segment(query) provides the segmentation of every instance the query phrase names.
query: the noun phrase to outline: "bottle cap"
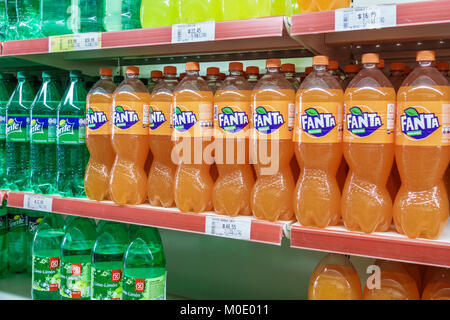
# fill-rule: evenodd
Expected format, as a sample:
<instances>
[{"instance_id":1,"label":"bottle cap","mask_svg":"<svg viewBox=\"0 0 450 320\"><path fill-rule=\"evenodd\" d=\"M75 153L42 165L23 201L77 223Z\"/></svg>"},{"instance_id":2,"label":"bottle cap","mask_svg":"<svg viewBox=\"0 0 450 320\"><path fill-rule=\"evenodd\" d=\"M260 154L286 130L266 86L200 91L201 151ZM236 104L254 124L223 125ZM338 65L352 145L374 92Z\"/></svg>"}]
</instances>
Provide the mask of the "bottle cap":
<instances>
[{"instance_id":1,"label":"bottle cap","mask_svg":"<svg viewBox=\"0 0 450 320\"><path fill-rule=\"evenodd\" d=\"M392 62L391 64L390 62L390 67L389 67L391 71L404 71L405 67L405 64L402 62Z\"/></svg>"},{"instance_id":2,"label":"bottle cap","mask_svg":"<svg viewBox=\"0 0 450 320\"><path fill-rule=\"evenodd\" d=\"M380 61L379 54L375 53L367 53L362 55L362 63L365 64L378 64Z\"/></svg>"},{"instance_id":3,"label":"bottle cap","mask_svg":"<svg viewBox=\"0 0 450 320\"><path fill-rule=\"evenodd\" d=\"M436 68L440 71L449 71L449 63L447 62L436 62Z\"/></svg>"},{"instance_id":4,"label":"bottle cap","mask_svg":"<svg viewBox=\"0 0 450 320\"><path fill-rule=\"evenodd\" d=\"M200 70L199 65L199 63L197 62L187 62L185 67L186 71L198 71Z\"/></svg>"},{"instance_id":5,"label":"bottle cap","mask_svg":"<svg viewBox=\"0 0 450 320\"><path fill-rule=\"evenodd\" d=\"M318 55L320 56L314 56L313 59L313 65L327 65L329 64L329 60L328 56Z\"/></svg>"},{"instance_id":6,"label":"bottle cap","mask_svg":"<svg viewBox=\"0 0 450 320\"><path fill-rule=\"evenodd\" d=\"M266 68L280 68L281 64L281 63L280 59L267 59L266 62Z\"/></svg>"},{"instance_id":7,"label":"bottle cap","mask_svg":"<svg viewBox=\"0 0 450 320\"><path fill-rule=\"evenodd\" d=\"M345 73L358 73L360 71L360 67L358 65L354 64L349 64L351 65L346 65L344 69Z\"/></svg>"},{"instance_id":8,"label":"bottle cap","mask_svg":"<svg viewBox=\"0 0 450 320\"><path fill-rule=\"evenodd\" d=\"M334 60L329 60L328 69L331 70L337 70L339 68L339 64L338 61Z\"/></svg>"},{"instance_id":9,"label":"bottle cap","mask_svg":"<svg viewBox=\"0 0 450 320\"><path fill-rule=\"evenodd\" d=\"M176 75L177 72L177 68L174 66L165 66L163 70L164 70L164 74L167 74Z\"/></svg>"},{"instance_id":10,"label":"bottle cap","mask_svg":"<svg viewBox=\"0 0 450 320\"><path fill-rule=\"evenodd\" d=\"M306 67L305 69L305 73L308 75L313 71L313 67Z\"/></svg>"},{"instance_id":11,"label":"bottle cap","mask_svg":"<svg viewBox=\"0 0 450 320\"><path fill-rule=\"evenodd\" d=\"M139 75L139 67L132 66L128 66L126 69L126 74L130 74Z\"/></svg>"},{"instance_id":12,"label":"bottle cap","mask_svg":"<svg viewBox=\"0 0 450 320\"><path fill-rule=\"evenodd\" d=\"M287 64L283 64L281 67L281 71L284 72L295 72L295 64L291 64L289 63Z\"/></svg>"},{"instance_id":13,"label":"bottle cap","mask_svg":"<svg viewBox=\"0 0 450 320\"><path fill-rule=\"evenodd\" d=\"M180 79L180 80L184 78L186 75L186 73L180 73L179 77Z\"/></svg>"},{"instance_id":14,"label":"bottle cap","mask_svg":"<svg viewBox=\"0 0 450 320\"><path fill-rule=\"evenodd\" d=\"M230 62L229 65L229 71L243 71L243 63L239 62Z\"/></svg>"},{"instance_id":15,"label":"bottle cap","mask_svg":"<svg viewBox=\"0 0 450 320\"><path fill-rule=\"evenodd\" d=\"M411 73L412 70L411 67L407 66L405 66L405 71L404 71L407 76L409 73Z\"/></svg>"},{"instance_id":16,"label":"bottle cap","mask_svg":"<svg viewBox=\"0 0 450 320\"><path fill-rule=\"evenodd\" d=\"M416 57L416 61L435 61L435 51L429 50L424 50L422 51L418 51Z\"/></svg>"},{"instance_id":17,"label":"bottle cap","mask_svg":"<svg viewBox=\"0 0 450 320\"><path fill-rule=\"evenodd\" d=\"M207 75L219 75L220 71L219 68L215 67L208 67L207 70Z\"/></svg>"},{"instance_id":18,"label":"bottle cap","mask_svg":"<svg viewBox=\"0 0 450 320\"><path fill-rule=\"evenodd\" d=\"M219 73L219 77L222 81L223 80L226 78L226 74L224 73Z\"/></svg>"},{"instance_id":19,"label":"bottle cap","mask_svg":"<svg viewBox=\"0 0 450 320\"><path fill-rule=\"evenodd\" d=\"M259 73L259 67L255 66L250 66L246 68L246 72L247 74L258 75Z\"/></svg>"},{"instance_id":20,"label":"bottle cap","mask_svg":"<svg viewBox=\"0 0 450 320\"><path fill-rule=\"evenodd\" d=\"M385 67L385 60L380 58L380 61L377 66L379 69L384 69Z\"/></svg>"},{"instance_id":21,"label":"bottle cap","mask_svg":"<svg viewBox=\"0 0 450 320\"><path fill-rule=\"evenodd\" d=\"M49 78L54 76L55 75L54 71L52 71L46 70L48 71L43 71L42 74L42 78Z\"/></svg>"},{"instance_id":22,"label":"bottle cap","mask_svg":"<svg viewBox=\"0 0 450 320\"><path fill-rule=\"evenodd\" d=\"M154 70L152 71L151 72L151 78L162 78L163 76L162 72L159 70Z\"/></svg>"}]
</instances>

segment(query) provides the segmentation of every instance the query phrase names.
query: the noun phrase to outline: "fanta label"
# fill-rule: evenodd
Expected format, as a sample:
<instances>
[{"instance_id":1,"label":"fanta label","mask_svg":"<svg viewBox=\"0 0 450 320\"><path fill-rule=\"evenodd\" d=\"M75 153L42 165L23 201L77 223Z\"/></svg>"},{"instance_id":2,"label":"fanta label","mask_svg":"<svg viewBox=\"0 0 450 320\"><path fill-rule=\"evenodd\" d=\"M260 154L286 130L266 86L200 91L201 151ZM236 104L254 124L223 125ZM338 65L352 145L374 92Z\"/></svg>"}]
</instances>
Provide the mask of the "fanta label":
<instances>
[{"instance_id":1,"label":"fanta label","mask_svg":"<svg viewBox=\"0 0 450 320\"><path fill-rule=\"evenodd\" d=\"M211 137L213 134L213 108L212 101L194 102L180 102L173 106L171 116L174 140L180 137Z\"/></svg>"},{"instance_id":2,"label":"fanta label","mask_svg":"<svg viewBox=\"0 0 450 320\"><path fill-rule=\"evenodd\" d=\"M359 143L376 143L381 144L390 143L394 143L395 107L395 103L391 101L352 101L351 104L347 103L345 107L345 111L344 142Z\"/></svg>"},{"instance_id":3,"label":"fanta label","mask_svg":"<svg viewBox=\"0 0 450 320\"><path fill-rule=\"evenodd\" d=\"M139 101L134 102L130 101L116 101L113 113L114 126L113 127L113 134L123 134L144 135L148 135L149 112L149 105L143 102Z\"/></svg>"},{"instance_id":4,"label":"fanta label","mask_svg":"<svg viewBox=\"0 0 450 320\"><path fill-rule=\"evenodd\" d=\"M84 116L75 116L71 115L67 116L63 115L59 115L57 118L57 144L85 144L85 128L86 120Z\"/></svg>"},{"instance_id":5,"label":"fanta label","mask_svg":"<svg viewBox=\"0 0 450 320\"><path fill-rule=\"evenodd\" d=\"M294 142L313 143L337 143L342 141L342 134L343 128L342 124L343 120L343 107L342 103L334 102L311 102L303 103L304 102L298 104L296 111L296 123L294 133Z\"/></svg>"},{"instance_id":6,"label":"fanta label","mask_svg":"<svg viewBox=\"0 0 450 320\"><path fill-rule=\"evenodd\" d=\"M257 101L252 104L252 113L253 137L257 139L292 139L292 134L294 126L295 114L295 106L293 101Z\"/></svg>"},{"instance_id":7,"label":"fanta label","mask_svg":"<svg viewBox=\"0 0 450 320\"><path fill-rule=\"evenodd\" d=\"M6 118L6 140L14 142L26 142L30 140L29 129L30 119L29 115L20 115L8 114Z\"/></svg>"},{"instance_id":8,"label":"fanta label","mask_svg":"<svg viewBox=\"0 0 450 320\"><path fill-rule=\"evenodd\" d=\"M86 114L86 125L87 129L86 134L89 135L111 135L111 121L110 121L112 113L111 111L112 103L95 103L97 104L92 104L87 107Z\"/></svg>"},{"instance_id":9,"label":"fanta label","mask_svg":"<svg viewBox=\"0 0 450 320\"><path fill-rule=\"evenodd\" d=\"M408 102L406 103L400 103L398 108L397 119L396 144L399 145L424 146L445 146L450 145L450 104L444 104L440 101L423 103L424 102Z\"/></svg>"},{"instance_id":10,"label":"fanta label","mask_svg":"<svg viewBox=\"0 0 450 320\"><path fill-rule=\"evenodd\" d=\"M31 118L31 133L30 131L31 137L31 143L55 143L56 141L57 122L57 118L53 116L43 115L35 115L33 114Z\"/></svg>"},{"instance_id":11,"label":"fanta label","mask_svg":"<svg viewBox=\"0 0 450 320\"><path fill-rule=\"evenodd\" d=\"M251 106L250 102L219 102L214 105L214 130L216 138L246 138L249 130L251 126L250 122L251 112Z\"/></svg>"},{"instance_id":12,"label":"fanta label","mask_svg":"<svg viewBox=\"0 0 450 320\"><path fill-rule=\"evenodd\" d=\"M171 103L169 102L152 101L149 110L149 131L150 135L159 135L170 136L172 132L170 125L170 121Z\"/></svg>"}]
</instances>

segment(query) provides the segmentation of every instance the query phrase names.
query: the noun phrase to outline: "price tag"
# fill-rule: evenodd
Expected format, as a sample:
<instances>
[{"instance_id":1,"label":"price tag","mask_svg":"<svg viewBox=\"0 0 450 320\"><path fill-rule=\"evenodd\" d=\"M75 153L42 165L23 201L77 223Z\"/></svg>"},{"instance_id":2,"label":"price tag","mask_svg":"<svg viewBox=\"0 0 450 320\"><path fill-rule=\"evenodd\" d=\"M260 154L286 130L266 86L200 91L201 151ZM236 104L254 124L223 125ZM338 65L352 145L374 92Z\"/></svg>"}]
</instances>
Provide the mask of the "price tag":
<instances>
[{"instance_id":1,"label":"price tag","mask_svg":"<svg viewBox=\"0 0 450 320\"><path fill-rule=\"evenodd\" d=\"M381 5L362 8L339 9L335 11L335 31L344 31L390 27L396 26L397 21L396 4L390 5Z\"/></svg>"},{"instance_id":2,"label":"price tag","mask_svg":"<svg viewBox=\"0 0 450 320\"><path fill-rule=\"evenodd\" d=\"M94 32L92 33L86 33L66 35L57 36L53 36L49 37L49 52L58 52L75 51L86 50L101 49L101 33Z\"/></svg>"},{"instance_id":3,"label":"price tag","mask_svg":"<svg viewBox=\"0 0 450 320\"><path fill-rule=\"evenodd\" d=\"M180 24L172 25L172 43L200 42L201 41L211 41L215 39L215 21L208 21L206 22L197 23L189 24Z\"/></svg>"},{"instance_id":4,"label":"price tag","mask_svg":"<svg viewBox=\"0 0 450 320\"><path fill-rule=\"evenodd\" d=\"M24 197L24 203L23 205L24 209L36 210L37 211L52 212L52 202L53 198L49 197L41 196L42 195L25 194Z\"/></svg>"},{"instance_id":5,"label":"price tag","mask_svg":"<svg viewBox=\"0 0 450 320\"><path fill-rule=\"evenodd\" d=\"M247 218L230 218L224 217L206 216L205 229L206 234L224 237L231 238L246 240L250 240L251 220Z\"/></svg>"}]
</instances>

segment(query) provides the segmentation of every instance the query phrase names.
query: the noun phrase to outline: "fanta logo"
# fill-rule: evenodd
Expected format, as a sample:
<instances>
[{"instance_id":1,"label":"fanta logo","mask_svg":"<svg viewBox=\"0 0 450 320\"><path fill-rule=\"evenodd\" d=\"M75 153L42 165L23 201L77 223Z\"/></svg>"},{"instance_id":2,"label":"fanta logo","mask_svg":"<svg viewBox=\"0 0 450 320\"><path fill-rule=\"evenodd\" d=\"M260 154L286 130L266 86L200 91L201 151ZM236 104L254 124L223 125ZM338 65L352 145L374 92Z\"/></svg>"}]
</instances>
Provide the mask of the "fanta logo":
<instances>
[{"instance_id":1,"label":"fanta logo","mask_svg":"<svg viewBox=\"0 0 450 320\"><path fill-rule=\"evenodd\" d=\"M138 122L139 122L139 117L137 112L133 110L125 110L122 106L118 106L115 108L114 115L114 125L119 128L122 129L127 129L131 127Z\"/></svg>"},{"instance_id":2,"label":"fanta logo","mask_svg":"<svg viewBox=\"0 0 450 320\"><path fill-rule=\"evenodd\" d=\"M44 125L44 123L40 123L37 119L32 119L31 122L31 134L43 133Z\"/></svg>"},{"instance_id":3,"label":"fanta logo","mask_svg":"<svg viewBox=\"0 0 450 320\"><path fill-rule=\"evenodd\" d=\"M150 106L149 113L150 117L149 122L150 123L149 126L151 130L155 130L165 122L166 122L166 118L163 112L158 110L155 110L151 107Z\"/></svg>"},{"instance_id":4,"label":"fanta logo","mask_svg":"<svg viewBox=\"0 0 450 320\"><path fill-rule=\"evenodd\" d=\"M419 113L416 109L417 107L411 107L404 110L404 114L400 118L401 130L404 134L412 138L417 139L423 139L427 137L435 131L440 127L439 120L434 113Z\"/></svg>"},{"instance_id":5,"label":"fanta logo","mask_svg":"<svg viewBox=\"0 0 450 320\"><path fill-rule=\"evenodd\" d=\"M22 122L16 120L18 119L14 118L10 118L7 123L6 128L6 134L18 132L22 132Z\"/></svg>"},{"instance_id":6,"label":"fanta logo","mask_svg":"<svg viewBox=\"0 0 450 320\"><path fill-rule=\"evenodd\" d=\"M92 130L96 130L98 129L106 123L108 122L108 119L106 115L103 111L95 111L91 108L89 108L87 113L86 116L87 123L87 127Z\"/></svg>"},{"instance_id":7,"label":"fanta logo","mask_svg":"<svg viewBox=\"0 0 450 320\"><path fill-rule=\"evenodd\" d=\"M68 119L61 119L58 124L57 131L57 135L60 136L68 134L73 134L74 124L76 123L70 123Z\"/></svg>"},{"instance_id":8,"label":"fanta logo","mask_svg":"<svg viewBox=\"0 0 450 320\"><path fill-rule=\"evenodd\" d=\"M249 121L248 116L245 112L241 112L235 111L230 107L226 107L221 110L222 112L218 114L218 119L219 127L225 131L232 133L236 133L242 130L248 125Z\"/></svg>"},{"instance_id":9,"label":"fanta logo","mask_svg":"<svg viewBox=\"0 0 450 320\"><path fill-rule=\"evenodd\" d=\"M328 134L332 129L336 127L336 120L332 113L320 113L314 108L310 108L305 110L305 114L301 116L301 120L302 130L306 133L315 137L322 137Z\"/></svg>"},{"instance_id":10,"label":"fanta logo","mask_svg":"<svg viewBox=\"0 0 450 320\"><path fill-rule=\"evenodd\" d=\"M175 107L175 111L172 116L173 120L173 128L180 132L184 132L190 129L197 121L196 115L191 111L181 111L180 107Z\"/></svg>"},{"instance_id":11,"label":"fanta logo","mask_svg":"<svg viewBox=\"0 0 450 320\"><path fill-rule=\"evenodd\" d=\"M259 106L256 111L253 115L253 121L255 129L262 133L269 134L275 131L282 126L285 122L282 115L279 111L267 111L263 106Z\"/></svg>"},{"instance_id":12,"label":"fanta logo","mask_svg":"<svg viewBox=\"0 0 450 320\"><path fill-rule=\"evenodd\" d=\"M358 107L352 107L349 111L351 112L346 115L346 121L347 129L352 133L360 137L365 137L370 135L383 125L381 118L376 112L364 112Z\"/></svg>"}]
</instances>

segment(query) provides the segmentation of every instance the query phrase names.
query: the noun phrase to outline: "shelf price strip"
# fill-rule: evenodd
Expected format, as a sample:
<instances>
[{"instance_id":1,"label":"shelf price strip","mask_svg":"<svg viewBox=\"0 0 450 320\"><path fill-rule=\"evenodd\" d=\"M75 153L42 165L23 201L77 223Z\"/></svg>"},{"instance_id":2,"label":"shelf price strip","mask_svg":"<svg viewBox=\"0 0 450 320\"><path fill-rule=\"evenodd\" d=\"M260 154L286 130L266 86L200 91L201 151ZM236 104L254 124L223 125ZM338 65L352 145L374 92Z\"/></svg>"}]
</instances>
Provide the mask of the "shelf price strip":
<instances>
[{"instance_id":1,"label":"shelf price strip","mask_svg":"<svg viewBox=\"0 0 450 320\"><path fill-rule=\"evenodd\" d=\"M215 40L215 21L208 21L206 22L197 23L189 24L178 24L172 25L172 43L183 43L192 42L211 41Z\"/></svg>"},{"instance_id":2,"label":"shelf price strip","mask_svg":"<svg viewBox=\"0 0 450 320\"><path fill-rule=\"evenodd\" d=\"M359 8L348 8L335 10L335 31L345 31L391 27L397 26L397 6L395 5L382 5Z\"/></svg>"},{"instance_id":3,"label":"shelf price strip","mask_svg":"<svg viewBox=\"0 0 450 320\"><path fill-rule=\"evenodd\" d=\"M26 209L40 211L48 212L52 212L52 210L53 198L39 195L29 194L25 194L24 197L23 204L23 208Z\"/></svg>"},{"instance_id":4,"label":"shelf price strip","mask_svg":"<svg viewBox=\"0 0 450 320\"><path fill-rule=\"evenodd\" d=\"M251 220L243 218L230 218L224 217L206 216L205 225L205 234L223 237L230 238L245 240L250 240L251 230Z\"/></svg>"},{"instance_id":5,"label":"shelf price strip","mask_svg":"<svg viewBox=\"0 0 450 320\"><path fill-rule=\"evenodd\" d=\"M62 52L73 51L90 50L101 49L101 33L97 32L93 32L91 33L85 33L54 36L49 37L49 52Z\"/></svg>"}]
</instances>

